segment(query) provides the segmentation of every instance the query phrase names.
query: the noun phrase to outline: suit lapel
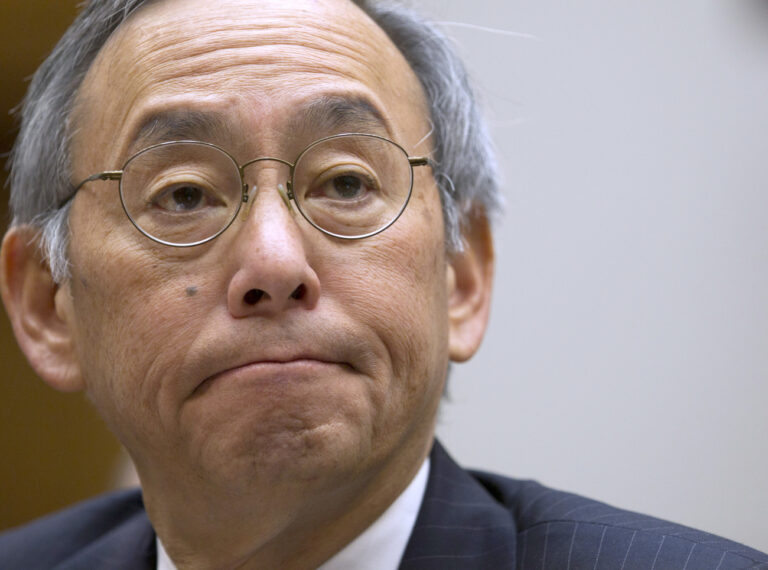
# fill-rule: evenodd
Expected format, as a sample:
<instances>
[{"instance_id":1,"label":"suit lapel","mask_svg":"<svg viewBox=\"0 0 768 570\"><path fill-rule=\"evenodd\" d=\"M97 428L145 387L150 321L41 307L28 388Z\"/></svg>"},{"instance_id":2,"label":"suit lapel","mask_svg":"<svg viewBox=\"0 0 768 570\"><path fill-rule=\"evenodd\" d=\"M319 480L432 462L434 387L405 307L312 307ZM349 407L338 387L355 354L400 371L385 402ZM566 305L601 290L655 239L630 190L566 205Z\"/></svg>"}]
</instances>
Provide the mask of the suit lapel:
<instances>
[{"instance_id":1,"label":"suit lapel","mask_svg":"<svg viewBox=\"0 0 768 570\"><path fill-rule=\"evenodd\" d=\"M156 560L155 533L144 511L142 510L79 552L73 557L56 567L56 570L70 570L90 568L102 570L156 570Z\"/></svg>"},{"instance_id":2,"label":"suit lapel","mask_svg":"<svg viewBox=\"0 0 768 570\"><path fill-rule=\"evenodd\" d=\"M439 443L435 442L430 458L430 472L423 502L400 566L400 570L413 570L477 568L507 569L515 567L515 523L508 510L496 503L492 496L470 475L456 464L448 455Z\"/></svg>"}]
</instances>

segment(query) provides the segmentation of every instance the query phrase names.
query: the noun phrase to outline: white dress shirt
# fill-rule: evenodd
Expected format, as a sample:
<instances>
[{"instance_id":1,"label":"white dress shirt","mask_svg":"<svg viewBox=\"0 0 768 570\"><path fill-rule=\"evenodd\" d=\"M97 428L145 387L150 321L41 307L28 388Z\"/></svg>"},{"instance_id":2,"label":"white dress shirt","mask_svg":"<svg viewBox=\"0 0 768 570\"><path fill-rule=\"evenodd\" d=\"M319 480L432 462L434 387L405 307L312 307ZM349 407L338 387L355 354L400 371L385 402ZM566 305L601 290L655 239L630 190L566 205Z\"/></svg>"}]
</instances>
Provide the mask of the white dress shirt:
<instances>
[{"instance_id":1,"label":"white dress shirt","mask_svg":"<svg viewBox=\"0 0 768 570\"><path fill-rule=\"evenodd\" d=\"M382 515L355 539L330 559L320 566L317 570L396 570L404 553L425 493L429 470L429 458L427 458L410 484ZM157 543L157 570L177 570L158 538Z\"/></svg>"}]
</instances>

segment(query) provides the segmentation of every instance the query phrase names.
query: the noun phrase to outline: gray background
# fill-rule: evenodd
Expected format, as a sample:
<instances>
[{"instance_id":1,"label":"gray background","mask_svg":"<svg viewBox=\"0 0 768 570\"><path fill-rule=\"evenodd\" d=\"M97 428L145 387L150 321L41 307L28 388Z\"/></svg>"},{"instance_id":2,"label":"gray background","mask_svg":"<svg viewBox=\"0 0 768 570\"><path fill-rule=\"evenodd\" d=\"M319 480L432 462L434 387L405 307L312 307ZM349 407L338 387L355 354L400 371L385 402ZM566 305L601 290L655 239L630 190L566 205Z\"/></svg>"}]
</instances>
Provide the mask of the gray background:
<instances>
[{"instance_id":1,"label":"gray background","mask_svg":"<svg viewBox=\"0 0 768 570\"><path fill-rule=\"evenodd\" d=\"M714 532L767 551L768 547L768 237L768 2L756 0L648 0L636 3L595 0L572 2L422 0L418 5L438 19L532 35L534 39L446 24L470 68L486 106L503 169L508 211L496 231L498 262L491 323L483 348L470 363L455 367L450 385L451 401L443 407L438 434L461 463L526 478Z\"/></svg>"}]
</instances>

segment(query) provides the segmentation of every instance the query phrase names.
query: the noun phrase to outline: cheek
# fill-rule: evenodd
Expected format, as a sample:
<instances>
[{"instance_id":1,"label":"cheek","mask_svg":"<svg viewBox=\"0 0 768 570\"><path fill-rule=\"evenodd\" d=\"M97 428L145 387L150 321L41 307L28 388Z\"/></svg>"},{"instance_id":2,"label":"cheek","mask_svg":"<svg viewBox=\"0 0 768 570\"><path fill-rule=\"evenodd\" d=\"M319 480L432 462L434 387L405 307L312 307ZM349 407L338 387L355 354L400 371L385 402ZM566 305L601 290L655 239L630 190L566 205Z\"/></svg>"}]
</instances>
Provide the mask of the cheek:
<instances>
[{"instance_id":1,"label":"cheek","mask_svg":"<svg viewBox=\"0 0 768 570\"><path fill-rule=\"evenodd\" d=\"M435 219L418 208L409 219L404 217L386 231L375 238L356 244L336 265L345 268L326 281L326 292L343 305L343 310L352 318L365 324L376 338L380 368L374 372L378 379L382 403L397 415L411 402L433 398L434 392L441 393L446 368L448 333L446 271L442 225L433 223ZM425 216L431 220L425 224ZM338 290L328 291L332 287Z\"/></svg>"},{"instance_id":2,"label":"cheek","mask_svg":"<svg viewBox=\"0 0 768 570\"><path fill-rule=\"evenodd\" d=\"M163 426L162 411L159 407L165 390L174 386L169 374L183 358L199 329L195 324L205 318L205 304L213 288L210 283L182 269L180 263L163 263L145 250L128 247L118 248L119 254L95 251L73 256L72 291L75 313L78 317L77 348L89 396L110 426L122 438L131 437L121 425L142 426ZM97 264L91 260L104 260Z\"/></svg>"},{"instance_id":3,"label":"cheek","mask_svg":"<svg viewBox=\"0 0 768 570\"><path fill-rule=\"evenodd\" d=\"M177 250L153 243L139 234L127 219L119 203L100 193L104 217L89 216L79 209L73 210L71 218L72 234L70 253L72 260L72 290L77 313L83 324L80 336L90 343L83 347L89 354L96 348L108 351L109 363L122 369L127 365L140 365L146 357L159 347L158 340L173 332L180 333L208 287L211 277L201 280L188 260L191 252L181 249Z\"/></svg>"}]
</instances>

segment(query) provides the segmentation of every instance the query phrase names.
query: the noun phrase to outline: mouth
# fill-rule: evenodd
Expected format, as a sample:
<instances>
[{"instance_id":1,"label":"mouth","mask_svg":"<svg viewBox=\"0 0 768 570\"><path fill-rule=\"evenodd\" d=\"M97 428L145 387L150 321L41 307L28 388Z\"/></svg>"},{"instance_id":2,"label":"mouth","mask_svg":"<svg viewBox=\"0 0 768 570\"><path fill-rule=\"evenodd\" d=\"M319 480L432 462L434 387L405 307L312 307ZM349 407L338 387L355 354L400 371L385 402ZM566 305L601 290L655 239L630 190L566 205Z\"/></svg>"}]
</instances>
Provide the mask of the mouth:
<instances>
[{"instance_id":1,"label":"mouth","mask_svg":"<svg viewBox=\"0 0 768 570\"><path fill-rule=\"evenodd\" d=\"M241 387L247 385L254 385L262 387L285 386L291 384L311 382L337 376L341 373L350 371L351 367L346 363L302 356L283 359L275 359L250 361L227 368L207 377L195 388L194 393L200 395L215 386L232 384Z\"/></svg>"}]
</instances>

